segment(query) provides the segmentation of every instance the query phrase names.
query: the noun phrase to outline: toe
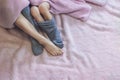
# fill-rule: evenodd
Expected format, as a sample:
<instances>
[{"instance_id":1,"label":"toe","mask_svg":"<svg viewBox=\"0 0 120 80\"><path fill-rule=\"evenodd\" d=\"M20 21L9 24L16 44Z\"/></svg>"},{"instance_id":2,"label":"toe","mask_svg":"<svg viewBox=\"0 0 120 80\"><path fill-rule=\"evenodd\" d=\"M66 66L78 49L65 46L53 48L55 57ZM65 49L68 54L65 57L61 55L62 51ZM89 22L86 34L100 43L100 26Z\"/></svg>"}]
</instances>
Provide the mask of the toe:
<instances>
[{"instance_id":1,"label":"toe","mask_svg":"<svg viewBox=\"0 0 120 80\"><path fill-rule=\"evenodd\" d=\"M51 52L51 55L56 56L57 55L55 51Z\"/></svg>"},{"instance_id":2,"label":"toe","mask_svg":"<svg viewBox=\"0 0 120 80\"><path fill-rule=\"evenodd\" d=\"M57 53L58 56L62 54L61 53L59 50Z\"/></svg>"},{"instance_id":3,"label":"toe","mask_svg":"<svg viewBox=\"0 0 120 80\"><path fill-rule=\"evenodd\" d=\"M60 55L64 53L63 52L61 49L59 51Z\"/></svg>"}]
</instances>

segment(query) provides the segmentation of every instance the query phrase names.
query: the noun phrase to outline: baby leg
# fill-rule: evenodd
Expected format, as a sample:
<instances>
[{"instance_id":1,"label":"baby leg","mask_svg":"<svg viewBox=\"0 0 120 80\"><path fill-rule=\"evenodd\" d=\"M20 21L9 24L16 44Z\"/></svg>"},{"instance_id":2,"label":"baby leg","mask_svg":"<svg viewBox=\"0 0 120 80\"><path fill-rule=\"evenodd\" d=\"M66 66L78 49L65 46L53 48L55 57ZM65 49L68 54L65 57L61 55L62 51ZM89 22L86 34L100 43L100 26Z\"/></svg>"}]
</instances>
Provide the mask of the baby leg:
<instances>
[{"instance_id":1,"label":"baby leg","mask_svg":"<svg viewBox=\"0 0 120 80\"><path fill-rule=\"evenodd\" d=\"M31 23L30 23L21 13L15 22L15 26L16 24L17 26L18 27L29 35L31 36L39 42L39 43L43 45L46 50L52 55L61 55L62 54L62 50L57 47L52 43L50 42L52 41L50 41L38 33Z\"/></svg>"}]
</instances>

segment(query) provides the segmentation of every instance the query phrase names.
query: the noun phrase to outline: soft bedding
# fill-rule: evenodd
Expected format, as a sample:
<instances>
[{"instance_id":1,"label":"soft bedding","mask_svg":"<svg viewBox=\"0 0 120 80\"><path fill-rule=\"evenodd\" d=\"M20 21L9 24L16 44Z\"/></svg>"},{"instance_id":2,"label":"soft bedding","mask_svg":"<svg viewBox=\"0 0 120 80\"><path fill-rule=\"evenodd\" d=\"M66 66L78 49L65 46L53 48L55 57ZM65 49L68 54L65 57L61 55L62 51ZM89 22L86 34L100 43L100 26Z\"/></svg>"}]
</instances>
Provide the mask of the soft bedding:
<instances>
[{"instance_id":1,"label":"soft bedding","mask_svg":"<svg viewBox=\"0 0 120 80\"><path fill-rule=\"evenodd\" d=\"M30 42L25 34L21 31L15 28L11 30L5 29L1 27L0 28L0 80L120 80L120 4L120 0L108 0L106 6L102 7L96 5L90 4L92 8L91 14L86 22L83 22L79 20L63 14L61 15L56 15L56 20L59 28L62 34L61 34L64 41L65 47L63 48L64 54L60 56L55 57L50 55L44 50L43 54L39 56L34 56L31 50L31 46Z\"/></svg>"}]
</instances>

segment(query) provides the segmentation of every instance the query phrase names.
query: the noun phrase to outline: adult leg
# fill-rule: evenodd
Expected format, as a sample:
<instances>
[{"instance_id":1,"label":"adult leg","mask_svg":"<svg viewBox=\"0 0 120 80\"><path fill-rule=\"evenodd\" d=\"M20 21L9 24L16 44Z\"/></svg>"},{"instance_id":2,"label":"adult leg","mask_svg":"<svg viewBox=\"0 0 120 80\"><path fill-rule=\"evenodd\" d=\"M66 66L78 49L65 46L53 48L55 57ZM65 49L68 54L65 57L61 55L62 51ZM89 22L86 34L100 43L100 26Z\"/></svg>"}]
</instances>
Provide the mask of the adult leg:
<instances>
[{"instance_id":1,"label":"adult leg","mask_svg":"<svg viewBox=\"0 0 120 80\"><path fill-rule=\"evenodd\" d=\"M40 43L39 45L39 42L30 36L31 37L29 37L31 42L33 54L36 56L40 55L40 53L41 55L43 51L43 47ZM33 22L33 19L30 12L30 7L28 6L22 10L22 13L25 18L34 26L36 30L38 30L38 26Z\"/></svg>"},{"instance_id":2,"label":"adult leg","mask_svg":"<svg viewBox=\"0 0 120 80\"><path fill-rule=\"evenodd\" d=\"M25 32L29 35L36 39L39 43L43 45L44 47L48 52L49 53L52 55L61 55L63 53L61 49L57 47L51 42L47 39L38 33L31 23L21 14L20 14L15 23L15 25L16 25Z\"/></svg>"},{"instance_id":3,"label":"adult leg","mask_svg":"<svg viewBox=\"0 0 120 80\"><path fill-rule=\"evenodd\" d=\"M49 11L49 7L50 7L48 3L47 2L43 2L43 3L39 5L39 9L36 7L32 7L31 9L31 13L38 23L40 28L44 31L45 31L45 32L48 36L51 41L57 46L60 48L63 48L63 43L61 38L60 33L57 28L57 26L54 19L53 19L52 15ZM40 14L44 17L45 21L40 21L40 17L41 18L40 16L39 18Z\"/></svg>"},{"instance_id":4,"label":"adult leg","mask_svg":"<svg viewBox=\"0 0 120 80\"><path fill-rule=\"evenodd\" d=\"M53 17L49 10L50 8L50 6L48 2L44 2L42 3L38 6L39 10L39 11L43 16L45 19L46 20L51 20Z\"/></svg>"}]
</instances>

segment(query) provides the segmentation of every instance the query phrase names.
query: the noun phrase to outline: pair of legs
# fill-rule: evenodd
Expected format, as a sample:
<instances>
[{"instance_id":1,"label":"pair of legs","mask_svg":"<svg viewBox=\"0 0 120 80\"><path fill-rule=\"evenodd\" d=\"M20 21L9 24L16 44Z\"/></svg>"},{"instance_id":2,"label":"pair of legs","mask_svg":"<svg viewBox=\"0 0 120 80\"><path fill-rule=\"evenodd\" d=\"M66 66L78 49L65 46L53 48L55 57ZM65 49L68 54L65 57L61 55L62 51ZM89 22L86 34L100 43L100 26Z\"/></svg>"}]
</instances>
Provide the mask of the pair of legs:
<instances>
[{"instance_id":1,"label":"pair of legs","mask_svg":"<svg viewBox=\"0 0 120 80\"><path fill-rule=\"evenodd\" d=\"M48 2L44 2L39 5L37 6L32 6L31 9L31 13L33 17L36 21L37 22L39 27L46 33L48 37L52 42L53 43L58 47L61 48L63 48L64 44L63 46L63 42L61 38L60 33L58 29L55 21L52 15L49 10L50 6Z\"/></svg>"},{"instance_id":2,"label":"pair of legs","mask_svg":"<svg viewBox=\"0 0 120 80\"><path fill-rule=\"evenodd\" d=\"M41 44L44 46L44 47L48 52L49 53L53 55L59 55L63 53L61 49L54 45L51 41L47 39L43 36L39 34L31 23L21 14L20 14L15 23L17 26L29 35L33 37L35 39ZM52 16L45 16L47 17L43 17L47 20L48 18L48 20L52 18ZM47 10L49 8L47 4L45 2L44 7L45 5ZM37 20L36 18L37 21L44 21L44 18L43 20L41 16L41 19ZM32 9L31 7L31 13L32 11L33 7Z\"/></svg>"},{"instance_id":3,"label":"pair of legs","mask_svg":"<svg viewBox=\"0 0 120 80\"><path fill-rule=\"evenodd\" d=\"M50 12L49 11L50 6L49 3L45 2L41 3L40 5L36 6L32 6L31 9L31 13L34 18L37 22L43 22L47 20L51 20L52 18L52 16ZM41 15L42 15L42 16L41 17Z\"/></svg>"}]
</instances>

